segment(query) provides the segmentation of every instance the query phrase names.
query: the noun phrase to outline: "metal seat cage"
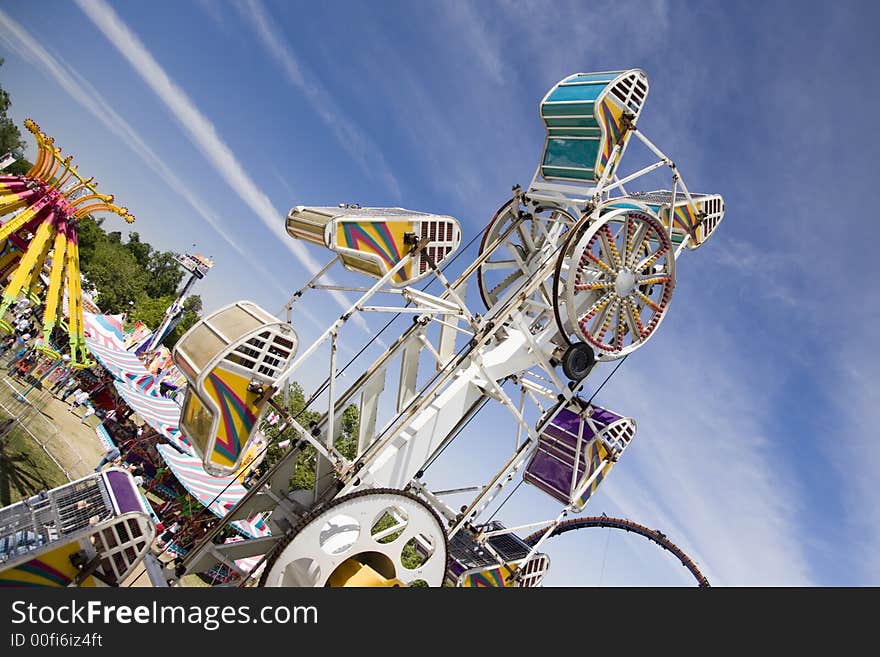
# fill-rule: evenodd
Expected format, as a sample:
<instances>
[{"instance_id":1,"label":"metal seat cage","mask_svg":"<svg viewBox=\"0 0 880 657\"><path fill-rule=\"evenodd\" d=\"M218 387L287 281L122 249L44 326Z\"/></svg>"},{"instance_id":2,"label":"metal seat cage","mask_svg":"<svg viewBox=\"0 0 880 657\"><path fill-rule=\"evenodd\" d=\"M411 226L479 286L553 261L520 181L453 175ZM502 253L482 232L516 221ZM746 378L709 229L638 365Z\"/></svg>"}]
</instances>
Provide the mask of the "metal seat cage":
<instances>
[{"instance_id":1,"label":"metal seat cage","mask_svg":"<svg viewBox=\"0 0 880 657\"><path fill-rule=\"evenodd\" d=\"M415 283L429 275L433 264L440 264L456 251L461 242L461 230L457 220L450 216L425 213L398 208L364 208L358 205L342 204L337 207L315 207L297 206L291 209L286 220L287 233L292 237L322 246L338 254L339 260L347 270L380 279L396 264L408 254L412 257L398 269L387 283L393 287L401 287ZM416 253L411 253L411 248L417 241L427 243L425 248Z\"/></svg>"},{"instance_id":2,"label":"metal seat cage","mask_svg":"<svg viewBox=\"0 0 880 657\"><path fill-rule=\"evenodd\" d=\"M264 390L272 387L281 371L288 366L296 352L297 338L293 329L251 302L241 301L224 307L195 324L176 344L171 356L188 382L181 414L180 427L202 459L208 472L220 476L236 473L259 429L259 419L266 407Z\"/></svg>"},{"instance_id":3,"label":"metal seat cage","mask_svg":"<svg viewBox=\"0 0 880 657\"><path fill-rule=\"evenodd\" d=\"M75 545L83 556L82 564L88 568L90 564L98 581L117 586L127 578L148 552L156 533L155 525L129 472L121 469L110 468L38 495L0 510L0 572L18 568L33 560L71 544ZM79 570L71 563L61 563L62 574L69 574L72 581Z\"/></svg>"},{"instance_id":4,"label":"metal seat cage","mask_svg":"<svg viewBox=\"0 0 880 657\"><path fill-rule=\"evenodd\" d=\"M551 204L578 217L592 211L596 220L599 206L609 199L629 199L645 202L661 218L677 248L676 258L684 248L696 249L706 241L723 217L724 205L720 195L691 194L674 162L655 145L638 129L637 123L649 89L646 74L638 68L627 71L600 73L580 73L565 78L550 89L539 106L539 114L547 129L542 158L525 193L527 205L534 207ZM657 161L622 177L618 175L619 164L633 135L657 157ZM672 171L671 189L629 194L624 186L664 166ZM570 166L553 166L553 158L564 152ZM590 150L574 145L592 144Z\"/></svg>"},{"instance_id":5,"label":"metal seat cage","mask_svg":"<svg viewBox=\"0 0 880 657\"><path fill-rule=\"evenodd\" d=\"M507 586L530 587L539 586L549 568L550 561L546 554L535 554L527 564L526 558L532 550L519 536L511 532L499 533L486 541L478 541L473 530L458 532L449 542L450 565L447 571L447 581L457 587L489 587L498 588ZM504 532L504 525L497 521L491 521L485 528L493 531Z\"/></svg>"},{"instance_id":6,"label":"metal seat cage","mask_svg":"<svg viewBox=\"0 0 880 657\"><path fill-rule=\"evenodd\" d=\"M609 464L617 461L631 441L635 433L635 421L603 408L579 402L565 407L549 422L543 424L538 444L524 470L524 480L530 483L576 512L581 511L595 488L607 472Z\"/></svg>"}]
</instances>

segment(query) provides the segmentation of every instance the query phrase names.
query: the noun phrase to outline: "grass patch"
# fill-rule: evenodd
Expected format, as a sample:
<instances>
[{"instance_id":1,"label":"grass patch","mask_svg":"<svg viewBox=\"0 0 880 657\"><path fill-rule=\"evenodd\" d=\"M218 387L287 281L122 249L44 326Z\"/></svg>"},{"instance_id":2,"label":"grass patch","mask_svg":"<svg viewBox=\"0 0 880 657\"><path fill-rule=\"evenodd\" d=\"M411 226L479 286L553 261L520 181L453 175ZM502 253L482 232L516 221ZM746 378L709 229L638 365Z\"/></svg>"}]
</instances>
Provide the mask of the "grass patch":
<instances>
[{"instance_id":1,"label":"grass patch","mask_svg":"<svg viewBox=\"0 0 880 657\"><path fill-rule=\"evenodd\" d=\"M0 439L0 506L6 506L33 495L40 491L57 487L69 481L64 473L32 438L21 427L15 427L4 437ZM1 413L0 419L4 419Z\"/></svg>"}]
</instances>

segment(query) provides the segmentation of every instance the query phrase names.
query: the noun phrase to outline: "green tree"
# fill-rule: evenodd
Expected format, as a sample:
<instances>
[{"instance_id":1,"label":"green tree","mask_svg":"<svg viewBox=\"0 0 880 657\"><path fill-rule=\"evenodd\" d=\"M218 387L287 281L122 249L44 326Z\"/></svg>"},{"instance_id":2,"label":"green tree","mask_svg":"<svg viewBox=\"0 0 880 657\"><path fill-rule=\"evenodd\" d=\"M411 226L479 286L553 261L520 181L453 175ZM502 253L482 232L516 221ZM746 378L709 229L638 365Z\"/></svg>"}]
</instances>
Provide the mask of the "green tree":
<instances>
[{"instance_id":1,"label":"green tree","mask_svg":"<svg viewBox=\"0 0 880 657\"><path fill-rule=\"evenodd\" d=\"M342 426L342 433L336 444L337 449L349 460L354 459L357 451L357 443L359 423L359 408L351 403L344 411L341 418Z\"/></svg>"},{"instance_id":2,"label":"green tree","mask_svg":"<svg viewBox=\"0 0 880 657\"><path fill-rule=\"evenodd\" d=\"M111 314L131 312L133 304L143 295L148 274L138 266L136 259L124 245L109 240L100 244L86 264L81 261L82 272L99 292L96 301L103 311Z\"/></svg>"},{"instance_id":3,"label":"green tree","mask_svg":"<svg viewBox=\"0 0 880 657\"><path fill-rule=\"evenodd\" d=\"M131 313L129 313L128 319L130 324L140 321L152 329L157 329L163 320L167 309L175 298L170 296L155 298L142 294L137 300Z\"/></svg>"},{"instance_id":4,"label":"green tree","mask_svg":"<svg viewBox=\"0 0 880 657\"><path fill-rule=\"evenodd\" d=\"M26 145L22 138L21 133L19 129L14 122L7 114L11 101L9 94L6 90L0 87L0 156L8 152L12 152L18 157L22 157L24 149ZM0 57L0 67L5 61Z\"/></svg>"},{"instance_id":5,"label":"green tree","mask_svg":"<svg viewBox=\"0 0 880 657\"><path fill-rule=\"evenodd\" d=\"M152 248L150 244L141 242L140 237L138 232L131 232L129 235L129 240L126 247L132 254L141 267L147 269L149 265Z\"/></svg>"},{"instance_id":6,"label":"green tree","mask_svg":"<svg viewBox=\"0 0 880 657\"><path fill-rule=\"evenodd\" d=\"M150 255L145 268L149 274L146 290L150 296L157 297L168 295L174 295L183 277L184 273L175 258L175 254L169 251L161 252L154 251Z\"/></svg>"},{"instance_id":7,"label":"green tree","mask_svg":"<svg viewBox=\"0 0 880 657\"><path fill-rule=\"evenodd\" d=\"M11 103L9 93L0 86L0 155L12 152L18 159L2 171L4 175L25 175L33 164L22 156L27 143L22 138L21 132L7 113ZM0 67L4 60L0 57Z\"/></svg>"},{"instance_id":8,"label":"green tree","mask_svg":"<svg viewBox=\"0 0 880 657\"><path fill-rule=\"evenodd\" d=\"M77 222L77 238L81 269L85 270L88 266L99 244L103 243L106 239L106 235L101 227L103 222L102 218L96 219L90 216L87 216Z\"/></svg>"},{"instance_id":9,"label":"green tree","mask_svg":"<svg viewBox=\"0 0 880 657\"><path fill-rule=\"evenodd\" d=\"M341 419L341 435L337 438L335 446L346 458L353 459L356 453L359 418L359 410L353 403L344 409ZM312 489L315 483L316 455L314 448L308 447L299 453L293 478L290 483L290 490ZM321 419L321 413L305 409L306 402L301 385L295 381L289 385L288 395L289 399L288 410L300 425L308 430ZM278 443L287 440L295 441L300 438L290 426L281 432L264 422L262 428L270 444L260 470L265 472L281 458L285 451L277 447ZM274 400L279 406L284 407L284 392L277 394Z\"/></svg>"}]
</instances>

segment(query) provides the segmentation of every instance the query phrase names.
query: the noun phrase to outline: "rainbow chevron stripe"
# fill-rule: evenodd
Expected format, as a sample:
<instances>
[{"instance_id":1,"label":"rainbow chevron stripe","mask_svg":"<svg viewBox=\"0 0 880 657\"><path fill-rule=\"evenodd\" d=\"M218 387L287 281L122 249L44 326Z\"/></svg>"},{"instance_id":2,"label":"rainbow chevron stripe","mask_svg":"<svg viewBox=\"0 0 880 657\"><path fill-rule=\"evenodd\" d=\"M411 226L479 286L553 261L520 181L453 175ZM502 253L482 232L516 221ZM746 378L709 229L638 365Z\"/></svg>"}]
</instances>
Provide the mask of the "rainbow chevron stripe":
<instances>
[{"instance_id":1,"label":"rainbow chevron stripe","mask_svg":"<svg viewBox=\"0 0 880 657\"><path fill-rule=\"evenodd\" d=\"M685 204L675 208L674 215L674 225L678 225L680 227L686 232L693 235L695 227L696 221L695 217L689 204Z\"/></svg>"},{"instance_id":2,"label":"rainbow chevron stripe","mask_svg":"<svg viewBox=\"0 0 880 657\"><path fill-rule=\"evenodd\" d=\"M589 465L587 472L585 473L584 482L589 479L607 457L607 452L602 444L597 440L593 440L588 449ZM589 499L613 467L613 463L609 460L592 482L581 494L575 502L574 506L579 510L583 509Z\"/></svg>"},{"instance_id":3,"label":"rainbow chevron stripe","mask_svg":"<svg viewBox=\"0 0 880 657\"><path fill-rule=\"evenodd\" d=\"M406 252L403 240L404 234L413 230L413 222L389 222L385 221L373 222L361 221L359 222L342 222L339 227L337 237L339 246L361 253L374 255L379 257L388 269L394 267L404 256ZM409 263L395 274L395 278L402 282L409 280Z\"/></svg>"},{"instance_id":4,"label":"rainbow chevron stripe","mask_svg":"<svg viewBox=\"0 0 880 657\"><path fill-rule=\"evenodd\" d=\"M0 570L0 588L21 587L67 587L77 574L76 568L71 564L70 556L80 549L78 542L74 541L60 546L49 552L22 564L5 570ZM94 578L90 577L83 582L82 586L95 586Z\"/></svg>"},{"instance_id":5,"label":"rainbow chevron stripe","mask_svg":"<svg viewBox=\"0 0 880 657\"><path fill-rule=\"evenodd\" d=\"M465 577L461 587L476 588L503 588L507 586L507 578L515 572L515 567L502 565L470 574ZM505 574L510 570L510 575Z\"/></svg>"},{"instance_id":6,"label":"rainbow chevron stripe","mask_svg":"<svg viewBox=\"0 0 880 657\"><path fill-rule=\"evenodd\" d=\"M622 111L619 106L608 97L601 101L599 109L599 114L600 122L604 127L604 140L600 152L600 158L596 173L596 178L601 177L605 169L609 164L609 159L614 148L621 136L621 121Z\"/></svg>"},{"instance_id":7,"label":"rainbow chevron stripe","mask_svg":"<svg viewBox=\"0 0 880 657\"><path fill-rule=\"evenodd\" d=\"M212 462L229 467L234 465L250 435L259 413L257 408L246 401L256 396L247 392L248 379L218 367L209 374L205 381L204 388L220 409L221 416L211 458Z\"/></svg>"}]
</instances>

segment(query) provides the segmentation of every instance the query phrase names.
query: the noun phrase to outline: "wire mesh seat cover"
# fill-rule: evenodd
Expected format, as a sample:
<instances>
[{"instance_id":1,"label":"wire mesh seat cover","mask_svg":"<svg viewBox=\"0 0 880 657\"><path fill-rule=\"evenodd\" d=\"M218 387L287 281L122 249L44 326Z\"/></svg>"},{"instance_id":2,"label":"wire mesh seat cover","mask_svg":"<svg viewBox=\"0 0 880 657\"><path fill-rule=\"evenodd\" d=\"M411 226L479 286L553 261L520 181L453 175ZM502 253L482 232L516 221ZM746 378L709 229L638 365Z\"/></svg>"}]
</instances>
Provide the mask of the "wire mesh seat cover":
<instances>
[{"instance_id":1,"label":"wire mesh seat cover","mask_svg":"<svg viewBox=\"0 0 880 657\"><path fill-rule=\"evenodd\" d=\"M531 549L521 538L512 532L495 535L487 538L489 549L475 540L475 535L470 531L464 530L457 533L450 539L449 546L450 560L448 574L456 585L467 587L503 587L509 585L510 577L528 555ZM539 584L549 566L549 560L546 555L539 553L533 556L523 571L519 586L535 586ZM488 531L497 531L505 529L504 525L497 521L491 521L482 528Z\"/></svg>"}]
</instances>

